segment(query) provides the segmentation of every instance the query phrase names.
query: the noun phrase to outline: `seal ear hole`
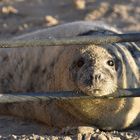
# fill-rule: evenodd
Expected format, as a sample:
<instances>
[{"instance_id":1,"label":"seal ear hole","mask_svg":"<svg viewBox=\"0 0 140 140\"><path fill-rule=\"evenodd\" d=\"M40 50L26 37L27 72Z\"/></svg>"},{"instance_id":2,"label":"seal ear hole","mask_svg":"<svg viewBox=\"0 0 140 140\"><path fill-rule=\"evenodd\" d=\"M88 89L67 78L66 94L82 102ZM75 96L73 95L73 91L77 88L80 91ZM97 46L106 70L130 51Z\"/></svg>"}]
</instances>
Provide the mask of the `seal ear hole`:
<instances>
[{"instance_id":1,"label":"seal ear hole","mask_svg":"<svg viewBox=\"0 0 140 140\"><path fill-rule=\"evenodd\" d=\"M76 64L78 68L82 67L84 64L85 63L83 58L80 58L77 62Z\"/></svg>"}]
</instances>

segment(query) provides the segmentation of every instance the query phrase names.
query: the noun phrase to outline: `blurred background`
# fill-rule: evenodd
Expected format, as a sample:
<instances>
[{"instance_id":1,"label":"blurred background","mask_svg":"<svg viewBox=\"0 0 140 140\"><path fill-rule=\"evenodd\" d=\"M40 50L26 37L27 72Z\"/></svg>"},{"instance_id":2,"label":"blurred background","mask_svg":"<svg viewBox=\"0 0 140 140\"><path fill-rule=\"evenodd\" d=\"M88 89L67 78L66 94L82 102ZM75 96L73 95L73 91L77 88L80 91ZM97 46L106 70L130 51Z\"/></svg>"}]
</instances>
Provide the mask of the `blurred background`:
<instances>
[{"instance_id":1,"label":"blurred background","mask_svg":"<svg viewBox=\"0 0 140 140\"><path fill-rule=\"evenodd\" d=\"M97 20L101 20L109 24L117 27L123 31L125 32L136 31L140 31L140 0L0 0L0 39L8 38L29 32L39 29L45 28L59 24L80 20L88 20L92 21Z\"/></svg>"}]
</instances>

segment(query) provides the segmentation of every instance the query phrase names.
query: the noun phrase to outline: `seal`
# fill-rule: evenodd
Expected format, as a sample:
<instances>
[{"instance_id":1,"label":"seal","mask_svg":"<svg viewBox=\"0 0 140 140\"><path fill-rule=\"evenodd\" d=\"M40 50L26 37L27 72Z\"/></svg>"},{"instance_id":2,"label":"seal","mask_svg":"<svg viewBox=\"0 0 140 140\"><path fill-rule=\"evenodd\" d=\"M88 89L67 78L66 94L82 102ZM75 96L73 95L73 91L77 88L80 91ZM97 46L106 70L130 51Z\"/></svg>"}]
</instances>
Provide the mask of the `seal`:
<instances>
[{"instance_id":1,"label":"seal","mask_svg":"<svg viewBox=\"0 0 140 140\"><path fill-rule=\"evenodd\" d=\"M119 43L117 44L108 45L102 46L93 45L81 46L50 46L42 48L36 47L35 49L31 48L18 48L10 49L4 48L0 49L0 61L1 59L0 68L0 92L35 92L58 91L81 91L88 95L97 96L109 95L116 91L117 88L134 88L139 86L139 69L134 57L130 50L130 48L134 47L134 50L137 46L133 43ZM55 38L68 37L97 34L113 34L119 32L115 29L99 22L73 22L75 23L70 23L31 33L14 38L11 40L23 40L36 39Z\"/></svg>"},{"instance_id":2,"label":"seal","mask_svg":"<svg viewBox=\"0 0 140 140\"><path fill-rule=\"evenodd\" d=\"M140 48L134 43L113 43L115 44L102 45L93 45L57 46L50 46L42 48L38 47L34 48L0 48L0 92L36 92L59 91L76 91L84 93L91 96L101 96L113 94L119 94L119 92L115 92L119 88L134 88L139 87L139 64ZM71 98L68 100L60 100L60 96L53 101L48 98L36 97L32 97L26 102L25 97L19 96L21 97L13 96L1 95L0 114L7 115L12 115L37 120L47 124L48 125L62 127L69 125L94 125L101 129L108 130L118 129L119 130L134 126L140 124L140 98L117 98L108 100L106 99L81 99L72 100ZM100 34L115 34L120 32L113 28L100 22L84 22L75 22L37 31L32 33L26 34L12 39L13 41L20 40L55 38L69 37ZM10 101L11 107L9 104ZM8 100L8 102L4 103Z\"/></svg>"}]
</instances>

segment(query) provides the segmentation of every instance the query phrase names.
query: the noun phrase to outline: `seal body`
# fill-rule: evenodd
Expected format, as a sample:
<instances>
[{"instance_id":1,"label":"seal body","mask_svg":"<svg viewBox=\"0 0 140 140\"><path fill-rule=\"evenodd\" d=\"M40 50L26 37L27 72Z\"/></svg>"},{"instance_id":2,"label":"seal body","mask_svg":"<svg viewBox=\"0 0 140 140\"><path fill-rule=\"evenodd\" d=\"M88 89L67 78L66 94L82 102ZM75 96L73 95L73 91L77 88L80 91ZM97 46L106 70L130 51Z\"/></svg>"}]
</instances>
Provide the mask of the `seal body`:
<instances>
[{"instance_id":1,"label":"seal body","mask_svg":"<svg viewBox=\"0 0 140 140\"><path fill-rule=\"evenodd\" d=\"M75 46L49 46L42 48L38 47L34 48L0 48L0 90L2 93L7 92L28 92L26 91L35 92L60 91L81 91L90 96L102 96L114 93L119 88L134 88L139 87L139 60L137 56L140 52L139 47L134 43L116 43L102 46L92 44L87 46L83 45ZM99 100L87 102L80 102L78 106L70 104L66 105L67 102L62 105L59 103L53 105L60 106L54 108L59 109L61 107L65 115L56 115L55 124L60 127L60 120L66 120L61 116L65 116L67 112L76 118L83 122L86 120L85 124L95 125L102 129L110 130L115 129L123 129L132 126L138 125L140 122L140 109L138 108L140 104L140 98L129 99L123 98L119 100L119 99L108 101L110 100ZM97 34L108 34L121 33L115 29L100 22L74 22L34 32L11 39L14 40L23 40L38 39L53 38L70 37ZM13 108L15 111L6 111L0 110L6 114L13 114L21 117L28 118L32 118L32 115L29 117L28 112L26 109L22 115L17 114L22 111L22 106L19 105ZM45 116L44 111L47 115L51 111L43 110L44 106L42 109L37 109L35 119L39 120L48 124L49 118L40 119L41 116ZM84 106L88 106L92 109L84 109ZM23 110L28 105L24 105ZM32 104L36 109L36 104ZM53 106L49 107L53 111ZM83 113L79 113L81 109Z\"/></svg>"}]
</instances>

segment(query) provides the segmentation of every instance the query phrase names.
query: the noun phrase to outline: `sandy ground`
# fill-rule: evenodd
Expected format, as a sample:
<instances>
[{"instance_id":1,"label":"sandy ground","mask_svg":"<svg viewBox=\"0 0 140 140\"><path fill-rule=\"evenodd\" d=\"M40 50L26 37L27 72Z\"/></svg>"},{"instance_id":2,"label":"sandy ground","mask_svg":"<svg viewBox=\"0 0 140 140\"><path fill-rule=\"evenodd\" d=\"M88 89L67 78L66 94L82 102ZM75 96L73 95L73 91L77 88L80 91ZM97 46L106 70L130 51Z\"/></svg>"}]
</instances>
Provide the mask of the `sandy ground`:
<instances>
[{"instance_id":1,"label":"sandy ground","mask_svg":"<svg viewBox=\"0 0 140 140\"><path fill-rule=\"evenodd\" d=\"M140 1L138 0L94 0L86 0L85 5L82 5L82 0L78 4L78 0L76 5L76 0L57 0L59 1L53 0L0 0L0 39L6 39L39 29L45 28L51 26L58 24L74 21L81 20L102 20L106 22L111 25L115 26L125 32L129 32L140 31ZM40 140L47 139L77 139L76 131L71 130L66 132L60 130L47 128L46 126L29 121L21 120L9 117L0 117L0 139L10 140L13 139L42 139ZM123 140L127 139L136 140L140 139L140 129L138 128L132 130L128 130L121 132L116 131L108 132L103 132L98 129L94 128L92 132L92 138L96 140L118 140L122 139Z\"/></svg>"}]
</instances>

